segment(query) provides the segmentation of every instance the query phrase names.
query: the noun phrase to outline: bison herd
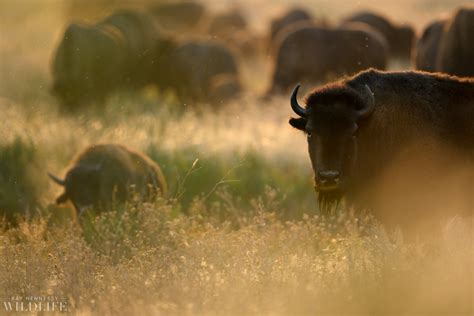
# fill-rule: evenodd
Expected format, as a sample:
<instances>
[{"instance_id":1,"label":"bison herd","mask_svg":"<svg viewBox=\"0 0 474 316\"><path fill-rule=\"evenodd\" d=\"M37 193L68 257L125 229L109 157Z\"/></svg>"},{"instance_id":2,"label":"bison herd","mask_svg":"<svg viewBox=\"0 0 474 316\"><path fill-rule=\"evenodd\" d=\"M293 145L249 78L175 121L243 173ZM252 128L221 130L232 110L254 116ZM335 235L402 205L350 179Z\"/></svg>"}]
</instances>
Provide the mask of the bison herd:
<instances>
[{"instance_id":1,"label":"bison herd","mask_svg":"<svg viewBox=\"0 0 474 316\"><path fill-rule=\"evenodd\" d=\"M416 141L419 154L430 157L432 147L441 142L472 165L474 158L474 79L464 78L474 76L474 8L459 8L452 16L431 22L418 38L413 28L372 12L359 12L346 17L336 23L315 17L305 9L295 8L280 12L270 22L266 36L253 34L244 13L237 8L218 13L210 13L198 2L185 1L152 7L145 11L119 11L93 24L73 23L67 26L52 61L52 91L66 110L75 110L88 104L101 104L109 94L118 89L135 89L154 84L159 90L172 90L180 100L189 104L200 102L214 104L233 99L244 92L240 68L242 58L266 58L272 62L272 73L265 97L286 93L299 82L318 84L347 75L352 75L317 88L309 93L303 105L297 100L298 84L291 95L291 107L298 117L290 119L289 124L306 134L316 189L321 208L338 203L344 196L347 204L362 208L370 208L375 181L405 146ZM125 201L131 185L140 197L166 193L166 183L159 167L148 158L119 145L97 145L88 148L75 159L64 179L50 175L55 182L64 187L64 192L56 199L59 204L70 200L80 214L87 205L103 210L111 205L113 199ZM384 72L394 59L406 64L413 63L416 71Z\"/></svg>"}]
</instances>

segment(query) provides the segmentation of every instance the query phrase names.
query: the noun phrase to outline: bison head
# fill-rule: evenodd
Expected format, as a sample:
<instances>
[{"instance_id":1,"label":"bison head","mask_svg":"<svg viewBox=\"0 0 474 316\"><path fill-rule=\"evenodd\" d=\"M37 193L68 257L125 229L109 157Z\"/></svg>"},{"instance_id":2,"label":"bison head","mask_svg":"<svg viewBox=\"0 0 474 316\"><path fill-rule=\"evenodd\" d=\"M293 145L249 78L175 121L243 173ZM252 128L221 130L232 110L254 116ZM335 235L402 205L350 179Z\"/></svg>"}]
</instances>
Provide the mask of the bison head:
<instances>
[{"instance_id":1,"label":"bison head","mask_svg":"<svg viewBox=\"0 0 474 316\"><path fill-rule=\"evenodd\" d=\"M69 170L64 180L61 179L49 173L50 178L56 183L64 187L64 192L56 198L56 204L62 204L70 200L74 206L79 216L88 208L92 206L96 206L100 198L100 176L101 166L81 166L79 165Z\"/></svg>"},{"instance_id":2,"label":"bison head","mask_svg":"<svg viewBox=\"0 0 474 316\"><path fill-rule=\"evenodd\" d=\"M319 195L319 201L338 200L343 194L357 158L357 139L358 123L372 114L375 107L375 102L373 94L368 86L364 86L361 92L346 86L324 88L316 91L309 95L306 101L306 107L300 106L297 100L298 84L291 95L291 106L294 112L299 115L299 118L291 118L289 122L292 126L305 132L307 138L309 154L314 172L315 188Z\"/></svg>"}]
</instances>

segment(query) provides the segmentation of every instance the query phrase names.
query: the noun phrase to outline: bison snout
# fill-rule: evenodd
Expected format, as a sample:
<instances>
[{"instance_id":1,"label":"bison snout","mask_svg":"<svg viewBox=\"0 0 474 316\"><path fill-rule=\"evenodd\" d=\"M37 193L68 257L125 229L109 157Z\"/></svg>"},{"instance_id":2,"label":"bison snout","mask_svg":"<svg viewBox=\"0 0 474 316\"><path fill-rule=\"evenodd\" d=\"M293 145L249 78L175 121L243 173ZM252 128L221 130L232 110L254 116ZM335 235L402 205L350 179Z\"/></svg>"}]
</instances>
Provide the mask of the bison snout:
<instances>
[{"instance_id":1,"label":"bison snout","mask_svg":"<svg viewBox=\"0 0 474 316\"><path fill-rule=\"evenodd\" d=\"M316 180L316 184L318 188L318 190L323 191L328 191L335 190L340 188L341 181L340 180L340 172L330 170L332 171L319 171L317 174Z\"/></svg>"},{"instance_id":2,"label":"bison snout","mask_svg":"<svg viewBox=\"0 0 474 316\"><path fill-rule=\"evenodd\" d=\"M330 170L332 171L319 171L318 174L318 178L322 181L338 181L339 179L340 174L338 171L334 171Z\"/></svg>"}]
</instances>

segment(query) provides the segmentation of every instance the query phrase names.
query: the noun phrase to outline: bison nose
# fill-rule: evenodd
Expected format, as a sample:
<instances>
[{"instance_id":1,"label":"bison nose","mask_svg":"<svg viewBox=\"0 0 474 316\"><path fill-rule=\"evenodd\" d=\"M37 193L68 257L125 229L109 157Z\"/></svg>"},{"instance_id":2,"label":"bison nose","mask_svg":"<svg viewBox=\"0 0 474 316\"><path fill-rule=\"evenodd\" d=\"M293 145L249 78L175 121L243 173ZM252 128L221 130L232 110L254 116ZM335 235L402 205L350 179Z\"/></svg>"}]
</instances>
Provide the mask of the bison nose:
<instances>
[{"instance_id":1,"label":"bison nose","mask_svg":"<svg viewBox=\"0 0 474 316\"><path fill-rule=\"evenodd\" d=\"M339 178L340 174L338 171L319 171L318 173L318 177L322 180L329 181L333 181L337 182Z\"/></svg>"}]
</instances>

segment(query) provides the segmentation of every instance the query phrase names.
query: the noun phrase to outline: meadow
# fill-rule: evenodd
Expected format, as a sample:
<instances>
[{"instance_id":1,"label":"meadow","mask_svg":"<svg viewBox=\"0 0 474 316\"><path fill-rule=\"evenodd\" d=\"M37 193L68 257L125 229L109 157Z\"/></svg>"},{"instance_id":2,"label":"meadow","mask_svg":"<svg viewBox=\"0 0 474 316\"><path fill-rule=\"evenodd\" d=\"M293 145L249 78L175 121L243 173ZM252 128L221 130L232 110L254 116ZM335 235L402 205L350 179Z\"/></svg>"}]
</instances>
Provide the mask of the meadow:
<instances>
[{"instance_id":1,"label":"meadow","mask_svg":"<svg viewBox=\"0 0 474 316\"><path fill-rule=\"evenodd\" d=\"M49 68L52 54L67 21L65 1L55 0L5 1L0 4L0 210L5 218L0 226L0 314L5 313L4 302L15 296L55 295L67 302L69 310L79 315L363 315L469 315L474 313L474 250L471 221L455 217L445 223L435 245L423 240L407 241L399 230L387 230L368 214L356 214L342 205L327 216L318 212L304 136L287 124L291 111L287 97L276 97L265 103L258 98L269 83L269 60L241 62L247 93L233 103L216 107L180 103L173 94L160 94L152 86L137 92L122 91L109 98L104 106L69 115L61 112L56 100L49 94L50 80ZM147 154L162 167L170 189L169 196L145 203L135 200L97 217L81 218L82 230L71 207L54 206L54 199L61 189L48 179L47 171L63 176L70 159L88 144L110 142L124 144ZM411 22L420 30L424 23L463 2L445 0L427 1L321 1L303 2L316 13L336 18L359 8L373 8ZM242 1L242 6L247 9L250 2L257 9L248 11L256 30L265 29L266 17L257 14L281 5L268 0ZM7 221L21 213L14 226ZM408 65L393 65L400 69Z\"/></svg>"}]
</instances>

